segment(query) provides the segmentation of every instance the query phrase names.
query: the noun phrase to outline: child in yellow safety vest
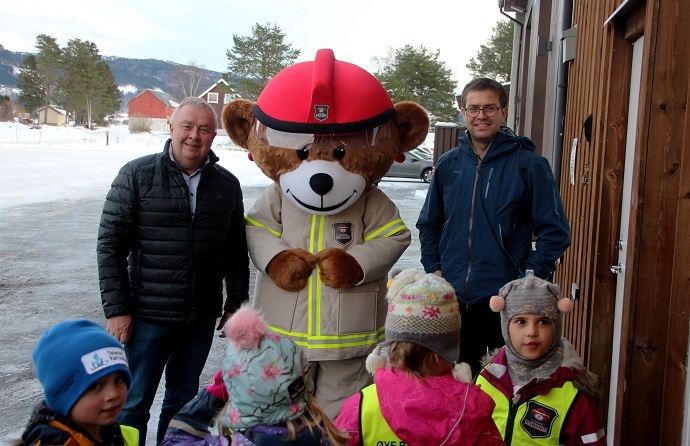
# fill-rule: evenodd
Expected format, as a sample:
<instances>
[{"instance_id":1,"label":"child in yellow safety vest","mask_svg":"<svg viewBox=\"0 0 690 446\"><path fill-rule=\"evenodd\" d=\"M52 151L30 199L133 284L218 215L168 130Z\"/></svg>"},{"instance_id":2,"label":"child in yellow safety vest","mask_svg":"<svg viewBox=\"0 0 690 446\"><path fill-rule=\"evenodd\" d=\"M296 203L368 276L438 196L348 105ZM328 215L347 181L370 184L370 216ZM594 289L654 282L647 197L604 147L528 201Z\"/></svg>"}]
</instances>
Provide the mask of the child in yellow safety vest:
<instances>
[{"instance_id":1,"label":"child in yellow safety vest","mask_svg":"<svg viewBox=\"0 0 690 446\"><path fill-rule=\"evenodd\" d=\"M583 362L571 344L562 336L562 313L571 311L573 304L569 298L563 296L558 286L535 276L529 269L525 277L508 283L490 301L491 310L501 313L501 324L505 345L489 361L478 375L477 384L497 403L492 415L507 445L570 445L606 446L606 441L603 423L594 397L598 394L597 376L583 367Z\"/></svg>"},{"instance_id":2,"label":"child in yellow safety vest","mask_svg":"<svg viewBox=\"0 0 690 446\"><path fill-rule=\"evenodd\" d=\"M433 274L420 274L413 268L401 272L389 281L388 298L389 303L385 326L386 341L377 347L367 359L367 369L374 374L374 383L346 400L335 422L336 426L350 435L349 445L503 445L500 435L491 417L494 404L491 399L472 383L471 369L467 363L456 364L459 354L460 313L454 290L443 278Z\"/></svg>"},{"instance_id":3,"label":"child in yellow safety vest","mask_svg":"<svg viewBox=\"0 0 690 446\"><path fill-rule=\"evenodd\" d=\"M40 338L33 351L33 360L37 376L44 390L45 399L36 406L20 440L15 441L13 445L115 446L134 446L139 444L139 433L135 428L118 425L117 420L124 405L131 379L126 356L121 344L102 327L93 321L81 319L61 322L47 330Z\"/></svg>"}]
</instances>

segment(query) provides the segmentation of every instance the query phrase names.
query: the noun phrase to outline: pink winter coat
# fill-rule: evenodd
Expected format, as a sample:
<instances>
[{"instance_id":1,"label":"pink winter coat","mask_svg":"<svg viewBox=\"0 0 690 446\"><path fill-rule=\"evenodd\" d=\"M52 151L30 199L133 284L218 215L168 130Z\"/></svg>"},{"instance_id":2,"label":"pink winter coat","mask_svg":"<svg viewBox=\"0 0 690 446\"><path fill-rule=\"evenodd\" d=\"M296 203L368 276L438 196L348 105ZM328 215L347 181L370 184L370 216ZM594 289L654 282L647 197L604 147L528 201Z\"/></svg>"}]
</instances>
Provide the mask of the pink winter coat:
<instances>
[{"instance_id":1,"label":"pink winter coat","mask_svg":"<svg viewBox=\"0 0 690 446\"><path fill-rule=\"evenodd\" d=\"M495 403L477 386L457 381L451 374L419 380L409 377L402 371L392 368L385 368L377 371L375 375L376 388L383 416L395 434L407 445L413 446L456 445L503 445L500 434L491 416ZM361 393L357 393L345 401L339 415L335 421L336 426L351 435L347 445L358 445L360 440L359 415Z\"/></svg>"}]
</instances>

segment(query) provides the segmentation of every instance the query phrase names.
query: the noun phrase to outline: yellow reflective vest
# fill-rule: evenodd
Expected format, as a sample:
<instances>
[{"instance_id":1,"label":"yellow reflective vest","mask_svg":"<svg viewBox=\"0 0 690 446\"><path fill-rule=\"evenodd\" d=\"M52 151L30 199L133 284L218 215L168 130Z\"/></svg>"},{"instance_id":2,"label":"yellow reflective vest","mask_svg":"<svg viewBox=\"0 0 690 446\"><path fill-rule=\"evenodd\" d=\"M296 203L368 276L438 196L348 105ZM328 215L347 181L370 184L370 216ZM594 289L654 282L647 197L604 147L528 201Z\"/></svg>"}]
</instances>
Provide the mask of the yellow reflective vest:
<instances>
[{"instance_id":1,"label":"yellow reflective vest","mask_svg":"<svg viewBox=\"0 0 690 446\"><path fill-rule=\"evenodd\" d=\"M361 396L360 405L360 435L363 446L375 446L379 445L394 446L403 446L406 444L398 438L394 433L383 416L381 411L380 404L376 390L376 384L371 384L360 391Z\"/></svg>"},{"instance_id":2,"label":"yellow reflective vest","mask_svg":"<svg viewBox=\"0 0 690 446\"><path fill-rule=\"evenodd\" d=\"M125 446L139 446L139 431L135 428L128 426L121 426L121 433L123 437Z\"/></svg>"},{"instance_id":3,"label":"yellow reflective vest","mask_svg":"<svg viewBox=\"0 0 690 446\"><path fill-rule=\"evenodd\" d=\"M496 404L492 416L501 434L506 445L561 445L561 431L567 415L579 392L570 380L560 388L554 387L545 395L537 395L519 404L513 404L507 396L480 374L476 383L480 385L482 390L490 396Z\"/></svg>"}]
</instances>

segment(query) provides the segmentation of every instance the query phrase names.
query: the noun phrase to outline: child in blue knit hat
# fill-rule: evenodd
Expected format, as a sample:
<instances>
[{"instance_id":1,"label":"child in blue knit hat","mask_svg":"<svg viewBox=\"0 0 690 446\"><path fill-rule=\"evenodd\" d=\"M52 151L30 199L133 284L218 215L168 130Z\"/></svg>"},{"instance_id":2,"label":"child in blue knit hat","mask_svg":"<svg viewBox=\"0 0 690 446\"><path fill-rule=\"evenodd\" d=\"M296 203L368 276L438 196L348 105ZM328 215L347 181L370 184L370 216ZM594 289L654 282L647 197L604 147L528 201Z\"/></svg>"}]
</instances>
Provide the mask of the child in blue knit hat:
<instances>
[{"instance_id":1,"label":"child in blue knit hat","mask_svg":"<svg viewBox=\"0 0 690 446\"><path fill-rule=\"evenodd\" d=\"M78 445L83 446L100 445L117 446L138 444L139 436L135 429L118 425L117 418L124 405L131 377L123 346L101 326L89 320L82 319L62 322L50 328L42 335L33 351L33 360L37 376L44 390L44 400L36 406L21 439L14 444L35 445Z\"/></svg>"}]
</instances>

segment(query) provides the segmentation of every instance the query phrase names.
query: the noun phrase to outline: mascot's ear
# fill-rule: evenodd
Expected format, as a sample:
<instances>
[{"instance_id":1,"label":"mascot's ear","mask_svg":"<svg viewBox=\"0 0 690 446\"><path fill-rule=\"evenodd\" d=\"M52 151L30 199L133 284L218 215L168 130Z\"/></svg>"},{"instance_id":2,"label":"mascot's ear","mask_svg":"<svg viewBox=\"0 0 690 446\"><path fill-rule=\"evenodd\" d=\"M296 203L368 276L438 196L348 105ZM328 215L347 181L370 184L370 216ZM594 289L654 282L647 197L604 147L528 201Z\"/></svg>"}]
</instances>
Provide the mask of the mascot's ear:
<instances>
[{"instance_id":1,"label":"mascot's ear","mask_svg":"<svg viewBox=\"0 0 690 446\"><path fill-rule=\"evenodd\" d=\"M398 129L400 140L400 151L405 152L409 151L417 147L426 139L429 128L429 118L427 112L419 104L409 101L404 101L395 104L396 113L393 118Z\"/></svg>"},{"instance_id":2,"label":"mascot's ear","mask_svg":"<svg viewBox=\"0 0 690 446\"><path fill-rule=\"evenodd\" d=\"M254 103L243 99L235 99L227 104L223 109L222 118L223 125L229 136L234 143L241 147L248 149L248 145L255 118L252 112Z\"/></svg>"}]
</instances>

